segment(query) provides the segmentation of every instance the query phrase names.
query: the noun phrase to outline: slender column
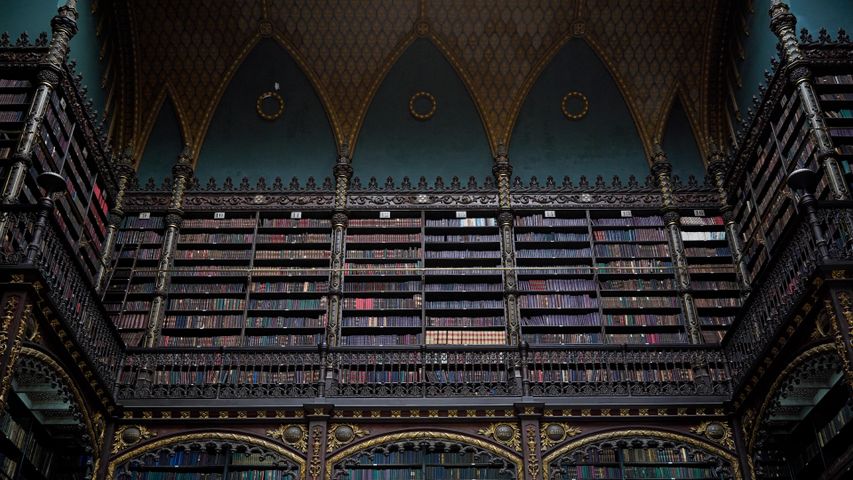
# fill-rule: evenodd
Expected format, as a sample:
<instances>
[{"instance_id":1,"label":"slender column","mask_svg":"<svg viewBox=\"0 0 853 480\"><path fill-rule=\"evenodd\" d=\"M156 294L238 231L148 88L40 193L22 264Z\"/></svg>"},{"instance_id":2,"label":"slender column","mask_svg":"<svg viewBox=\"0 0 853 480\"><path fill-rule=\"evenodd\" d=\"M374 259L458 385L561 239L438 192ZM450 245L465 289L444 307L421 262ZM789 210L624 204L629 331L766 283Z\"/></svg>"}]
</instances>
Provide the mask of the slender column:
<instances>
[{"instance_id":1,"label":"slender column","mask_svg":"<svg viewBox=\"0 0 853 480\"><path fill-rule=\"evenodd\" d=\"M329 420L332 412L332 406L327 404L322 404L312 405L304 404L305 416L308 421L308 441L306 446L307 450L307 473L302 477L308 480L324 480L327 476L325 470Z\"/></svg>"},{"instance_id":2,"label":"slender column","mask_svg":"<svg viewBox=\"0 0 853 480\"><path fill-rule=\"evenodd\" d=\"M11 158L12 162L3 186L0 202L5 205L17 202L23 188L26 175L30 167L39 132L49 105L49 98L59 82L62 69L68 53L70 40L77 32L77 23L78 13L76 8L77 0L68 0L66 4L58 9L58 14L51 20L52 38L46 54L39 64L39 70L35 77L38 83L30 109L25 120L24 128L15 150ZM8 212L1 212L0 217L0 239L4 238L9 225Z\"/></svg>"},{"instance_id":3,"label":"slender column","mask_svg":"<svg viewBox=\"0 0 853 480\"><path fill-rule=\"evenodd\" d=\"M0 411L4 411L16 364L23 340L26 326L32 314L33 306L30 302L27 291L22 288L18 289L13 287L24 287L20 285L4 285L0 297Z\"/></svg>"},{"instance_id":4,"label":"slender column","mask_svg":"<svg viewBox=\"0 0 853 480\"><path fill-rule=\"evenodd\" d=\"M148 329L144 343L146 347L154 347L159 337L165 311L165 307L168 291L169 272L172 266L173 254L183 217L183 201L187 184L193 174L192 160L190 156L190 148L187 144L172 169L173 180L170 202L165 219L165 231L163 237L162 248L155 280L155 290L151 305L148 322Z\"/></svg>"},{"instance_id":5,"label":"slender column","mask_svg":"<svg viewBox=\"0 0 853 480\"><path fill-rule=\"evenodd\" d=\"M123 203L127 187L133 174L132 161L132 155L129 148L119 157L115 163L118 179L118 188L114 203L109 215L109 221L105 240L102 247L97 274L95 280L95 286L98 293L101 293L105 287L104 283L109 266L112 261L114 253L116 237L119 225L123 219L125 215Z\"/></svg>"},{"instance_id":6,"label":"slender column","mask_svg":"<svg viewBox=\"0 0 853 480\"><path fill-rule=\"evenodd\" d=\"M542 404L516 403L514 405L519 421L521 432L521 448L524 460L523 480L542 480L543 476L543 470L541 462L542 458L542 454L540 430L540 422L542 418Z\"/></svg>"},{"instance_id":7,"label":"slender column","mask_svg":"<svg viewBox=\"0 0 853 480\"><path fill-rule=\"evenodd\" d=\"M817 98L810 69L806 65L806 60L803 55L796 37L796 18L789 10L788 5L778 0L774 0L770 9L770 28L780 40L784 54L785 68L789 80L796 88L801 103L801 107L808 119L817 148L817 156L826 174L834 199L845 200L850 198L850 192L844 178L843 173L835 157L835 148L824 119L824 115Z\"/></svg>"},{"instance_id":8,"label":"slender column","mask_svg":"<svg viewBox=\"0 0 853 480\"><path fill-rule=\"evenodd\" d=\"M521 340L519 321L520 317L518 301L518 290L513 231L513 223L514 217L511 207L510 190L512 167L509 162L505 145L499 145L494 161L493 172L498 190L498 203L499 207L498 218L501 242L501 264L503 271L503 282L505 302L505 314L507 329L507 345L518 345Z\"/></svg>"},{"instance_id":9,"label":"slender column","mask_svg":"<svg viewBox=\"0 0 853 480\"><path fill-rule=\"evenodd\" d=\"M674 265L677 287L686 321L688 336L691 344L699 344L703 343L696 309L691 290L690 280L683 241L681 233L680 216L674 199L671 175L672 167L660 146L655 144L655 153L653 154L651 171L657 180L661 191L662 201L662 209L670 250Z\"/></svg>"},{"instance_id":10,"label":"slender column","mask_svg":"<svg viewBox=\"0 0 853 480\"><path fill-rule=\"evenodd\" d=\"M726 183L728 165L722 153L714 148L708 161L708 172L719 195L720 209L725 225L726 236L731 252L736 274L742 297L747 297L751 289L749 273L747 269L742 247L738 233L738 226L734 219L733 206L729 203Z\"/></svg>"},{"instance_id":11,"label":"slender column","mask_svg":"<svg viewBox=\"0 0 853 480\"><path fill-rule=\"evenodd\" d=\"M347 205L347 199L350 181L353 172L347 146L343 145L337 161L333 169L336 183L335 187L334 210L332 217L332 246L330 269L328 312L328 320L326 334L326 342L329 347L337 346L339 341L344 254L344 241L348 218ZM330 368L329 374L333 373Z\"/></svg>"}]
</instances>

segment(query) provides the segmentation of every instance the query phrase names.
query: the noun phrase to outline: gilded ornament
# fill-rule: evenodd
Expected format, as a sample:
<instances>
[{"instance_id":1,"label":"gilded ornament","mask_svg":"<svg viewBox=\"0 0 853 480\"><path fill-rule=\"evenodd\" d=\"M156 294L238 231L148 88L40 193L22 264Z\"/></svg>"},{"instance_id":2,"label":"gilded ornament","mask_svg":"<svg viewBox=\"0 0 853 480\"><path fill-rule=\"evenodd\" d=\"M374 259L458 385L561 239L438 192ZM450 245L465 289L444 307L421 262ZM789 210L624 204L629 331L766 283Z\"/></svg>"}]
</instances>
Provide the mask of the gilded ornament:
<instances>
[{"instance_id":1,"label":"gilded ornament","mask_svg":"<svg viewBox=\"0 0 853 480\"><path fill-rule=\"evenodd\" d=\"M309 470L312 480L318 480L320 475L321 467L321 462L320 458L321 454L322 438L322 427L317 425L312 428L312 452ZM331 472L327 472L328 475Z\"/></svg>"},{"instance_id":2,"label":"gilded ornament","mask_svg":"<svg viewBox=\"0 0 853 480\"><path fill-rule=\"evenodd\" d=\"M299 451L305 452L307 447L307 439L308 431L303 425L293 424L289 424L287 425L283 425L275 429L267 430L265 435L277 439Z\"/></svg>"},{"instance_id":3,"label":"gilded ornament","mask_svg":"<svg viewBox=\"0 0 853 480\"><path fill-rule=\"evenodd\" d=\"M435 97L430 93L423 91L419 91L411 96L408 103L408 109L411 116L418 120L423 121L431 119L437 111L437 103ZM429 107L426 111L422 112L417 111L415 104L419 99L426 99L429 103Z\"/></svg>"},{"instance_id":4,"label":"gilded ornament","mask_svg":"<svg viewBox=\"0 0 853 480\"><path fill-rule=\"evenodd\" d=\"M569 120L579 120L585 117L589 110L589 100L583 93L576 91L569 91L562 99L560 105L561 113ZM572 100L578 100L582 103L580 109L575 111L570 111L569 106L569 102Z\"/></svg>"},{"instance_id":5,"label":"gilded ornament","mask_svg":"<svg viewBox=\"0 0 853 480\"><path fill-rule=\"evenodd\" d=\"M144 441L157 435L156 433L149 430L145 427L141 425L120 426L115 433L115 438L112 450L112 453L117 453L142 441Z\"/></svg>"},{"instance_id":6,"label":"gilded ornament","mask_svg":"<svg viewBox=\"0 0 853 480\"><path fill-rule=\"evenodd\" d=\"M367 435L370 433L368 429L363 429L357 425L351 424L333 424L329 426L327 434L327 452L331 452L341 447Z\"/></svg>"},{"instance_id":7,"label":"gilded ornament","mask_svg":"<svg viewBox=\"0 0 853 480\"><path fill-rule=\"evenodd\" d=\"M539 472L539 455L536 448L536 429L534 425L527 425L526 429L526 433L528 453L527 457L529 478L532 479L536 479Z\"/></svg>"},{"instance_id":8,"label":"gilded ornament","mask_svg":"<svg viewBox=\"0 0 853 480\"><path fill-rule=\"evenodd\" d=\"M500 443L501 443L516 451L521 452L520 433L515 424L502 422L490 424L485 428L479 429L478 432L481 435L492 438Z\"/></svg>"},{"instance_id":9,"label":"gilded ornament","mask_svg":"<svg viewBox=\"0 0 853 480\"><path fill-rule=\"evenodd\" d=\"M256 111L259 116L265 120L270 121L274 121L281 117L285 109L285 101L278 92L268 91L259 95L256 102ZM272 112L264 111L264 103L270 99L275 103Z\"/></svg>"},{"instance_id":10,"label":"gilded ornament","mask_svg":"<svg viewBox=\"0 0 853 480\"><path fill-rule=\"evenodd\" d=\"M564 441L568 438L578 435L582 432L581 428L572 426L566 423L545 423L540 428L540 439L543 450L548 449Z\"/></svg>"},{"instance_id":11,"label":"gilded ornament","mask_svg":"<svg viewBox=\"0 0 853 480\"><path fill-rule=\"evenodd\" d=\"M728 424L716 421L704 421L697 426L691 427L690 431L698 435L702 435L711 440L722 445L730 450L734 450L734 442L731 429Z\"/></svg>"}]
</instances>

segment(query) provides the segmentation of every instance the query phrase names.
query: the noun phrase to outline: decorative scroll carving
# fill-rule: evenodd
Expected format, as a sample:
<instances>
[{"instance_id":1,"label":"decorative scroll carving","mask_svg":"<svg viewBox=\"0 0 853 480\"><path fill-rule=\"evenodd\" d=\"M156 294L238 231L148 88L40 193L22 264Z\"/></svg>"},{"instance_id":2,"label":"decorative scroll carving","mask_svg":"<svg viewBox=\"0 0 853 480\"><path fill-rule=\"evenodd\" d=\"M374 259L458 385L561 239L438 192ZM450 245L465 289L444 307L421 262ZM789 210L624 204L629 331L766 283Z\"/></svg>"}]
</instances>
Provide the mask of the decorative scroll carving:
<instances>
[{"instance_id":1,"label":"decorative scroll carving","mask_svg":"<svg viewBox=\"0 0 853 480\"><path fill-rule=\"evenodd\" d=\"M141 442L143 442L157 435L157 433L149 430L144 426L140 425L125 425L118 428L115 432L112 453L118 453Z\"/></svg>"},{"instance_id":2,"label":"decorative scroll carving","mask_svg":"<svg viewBox=\"0 0 853 480\"><path fill-rule=\"evenodd\" d=\"M307 451L308 432L304 425L296 424L287 424L274 429L267 430L266 435L270 437L275 438L303 453Z\"/></svg>"},{"instance_id":3,"label":"decorative scroll carving","mask_svg":"<svg viewBox=\"0 0 853 480\"><path fill-rule=\"evenodd\" d=\"M327 436L327 452L331 452L369 434L369 430L363 429L357 425L351 424L333 424L328 427Z\"/></svg>"},{"instance_id":4,"label":"decorative scroll carving","mask_svg":"<svg viewBox=\"0 0 853 480\"><path fill-rule=\"evenodd\" d=\"M520 433L518 427L512 423L501 422L490 424L488 427L479 429L478 433L495 440L518 452L522 451L521 446Z\"/></svg>"},{"instance_id":5,"label":"decorative scroll carving","mask_svg":"<svg viewBox=\"0 0 853 480\"><path fill-rule=\"evenodd\" d=\"M540 441L543 450L546 450L564 441L568 438L578 435L582 432L581 428L572 426L565 423L545 423L541 425L540 432Z\"/></svg>"},{"instance_id":6,"label":"decorative scroll carving","mask_svg":"<svg viewBox=\"0 0 853 480\"><path fill-rule=\"evenodd\" d=\"M731 450L735 449L734 441L731 428L727 423L715 421L704 421L697 426L691 427L690 431L698 435L704 436L710 440L720 444L725 447Z\"/></svg>"}]
</instances>

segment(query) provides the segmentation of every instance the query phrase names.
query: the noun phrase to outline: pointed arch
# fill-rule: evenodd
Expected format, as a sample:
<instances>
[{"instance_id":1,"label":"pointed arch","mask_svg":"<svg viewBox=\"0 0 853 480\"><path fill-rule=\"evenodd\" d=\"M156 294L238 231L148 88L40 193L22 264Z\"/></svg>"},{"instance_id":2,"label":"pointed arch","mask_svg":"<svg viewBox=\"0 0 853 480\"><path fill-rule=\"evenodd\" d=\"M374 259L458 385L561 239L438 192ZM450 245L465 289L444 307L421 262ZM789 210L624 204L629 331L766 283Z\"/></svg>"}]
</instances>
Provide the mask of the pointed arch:
<instances>
[{"instance_id":1,"label":"pointed arch","mask_svg":"<svg viewBox=\"0 0 853 480\"><path fill-rule=\"evenodd\" d=\"M743 473L740 468L740 463L734 454L718 445L696 437L673 431L656 428L644 428L640 429L616 429L575 437L570 441L552 451L543 457L543 478L549 478L549 472L551 463L563 455L591 443L612 440L616 440L633 437L640 437L651 438L663 441L670 441L679 442L701 450L704 450L723 459L731 465L735 480L743 480Z\"/></svg>"},{"instance_id":2,"label":"pointed arch","mask_svg":"<svg viewBox=\"0 0 853 480\"><path fill-rule=\"evenodd\" d=\"M702 133L699 120L699 115L692 109L685 91L686 88L681 81L673 81L667 90L667 98L656 123L653 138L653 142L662 142L666 129L669 124L674 106L677 100L681 106L688 120L689 125L700 154L703 165L708 155L707 135Z\"/></svg>"},{"instance_id":3,"label":"pointed arch","mask_svg":"<svg viewBox=\"0 0 853 480\"><path fill-rule=\"evenodd\" d=\"M661 118L656 136L656 142L659 142L673 167L673 173L684 179L691 175L698 179L704 178L706 173L705 157L701 146L702 142L696 131L695 118L692 118L685 104L685 98L680 89L674 87L670 96L667 115Z\"/></svg>"},{"instance_id":4,"label":"pointed arch","mask_svg":"<svg viewBox=\"0 0 853 480\"><path fill-rule=\"evenodd\" d=\"M158 106L152 110L134 141L134 164L138 169L144 151L147 147L148 142L157 120L167 100L169 101L173 108L179 124L182 143L186 144L190 142L190 134L183 110L176 100L176 96L173 87L167 82L156 97L154 103ZM176 157L180 153L179 151L174 153Z\"/></svg>"},{"instance_id":5,"label":"pointed arch","mask_svg":"<svg viewBox=\"0 0 853 480\"><path fill-rule=\"evenodd\" d=\"M365 449L385 444L407 441L424 440L443 440L461 443L481 448L490 452L512 463L516 466L517 479L523 479L523 459L515 452L501 445L487 441L482 438L463 433L438 430L405 430L366 438L339 451L326 459L326 473L325 480L332 480L332 470L334 465L344 459Z\"/></svg>"},{"instance_id":6,"label":"pointed arch","mask_svg":"<svg viewBox=\"0 0 853 480\"><path fill-rule=\"evenodd\" d=\"M236 74L241 68L249 56L255 49L260 41L265 37L260 34L256 34L249 40L229 67L222 79L205 111L197 133L197 141L192 146L192 157L197 163L199 154L208 134L209 127L227 89ZM270 37L288 53L308 80L314 92L318 97L331 128L336 141L341 144L344 137L341 131L340 123L335 112L331 107L331 102L328 95L318 77L296 47L276 29Z\"/></svg>"},{"instance_id":7,"label":"pointed arch","mask_svg":"<svg viewBox=\"0 0 853 480\"><path fill-rule=\"evenodd\" d=\"M210 440L216 441L239 442L263 448L276 453L294 462L299 468L299 478L305 478L305 460L302 456L279 444L253 434L239 433L223 430L214 430L212 431L200 431L176 433L162 437L156 437L121 454L112 458L108 464L106 478L113 479L118 466L136 457L160 448L182 443Z\"/></svg>"},{"instance_id":8,"label":"pointed arch","mask_svg":"<svg viewBox=\"0 0 853 480\"><path fill-rule=\"evenodd\" d=\"M444 178L489 175L492 164L492 152L486 129L482 122L482 113L464 80L443 50L427 35L414 40L395 63L372 96L372 101L363 116L354 163L357 175L383 177L387 176L412 177L438 175ZM405 106L421 91L434 101L437 109L434 117L419 120Z\"/></svg>"},{"instance_id":9,"label":"pointed arch","mask_svg":"<svg viewBox=\"0 0 853 480\"><path fill-rule=\"evenodd\" d=\"M594 52L598 59L605 67L614 81L631 116L635 127L642 143L647 161L651 157L653 144L647 137L646 129L629 92L626 83L605 53L603 48L599 45L589 36L577 36L570 31L566 31L563 35L540 59L531 69L516 97L511 112L511 118L507 125L507 130L503 134L505 145L509 148L519 115L530 92L541 76L557 55L571 40L576 39L584 42Z\"/></svg>"},{"instance_id":10,"label":"pointed arch","mask_svg":"<svg viewBox=\"0 0 853 480\"><path fill-rule=\"evenodd\" d=\"M171 176L171 167L184 145L188 144L186 126L170 88L164 88L158 98L158 108L152 110L152 116L147 122L146 133L140 144L134 146L135 167L140 178L161 178Z\"/></svg>"}]
</instances>

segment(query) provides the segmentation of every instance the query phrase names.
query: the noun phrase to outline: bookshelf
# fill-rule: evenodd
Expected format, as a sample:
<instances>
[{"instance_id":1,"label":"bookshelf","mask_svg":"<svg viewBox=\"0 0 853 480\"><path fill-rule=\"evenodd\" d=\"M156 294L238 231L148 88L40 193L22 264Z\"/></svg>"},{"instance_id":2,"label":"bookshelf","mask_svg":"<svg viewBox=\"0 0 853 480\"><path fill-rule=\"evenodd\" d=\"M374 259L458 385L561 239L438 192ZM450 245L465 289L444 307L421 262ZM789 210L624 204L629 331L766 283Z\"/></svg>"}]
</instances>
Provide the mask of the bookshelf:
<instances>
[{"instance_id":1,"label":"bookshelf","mask_svg":"<svg viewBox=\"0 0 853 480\"><path fill-rule=\"evenodd\" d=\"M163 214L142 212L124 218L116 237L115 253L110 275L102 299L104 307L111 315L113 321L126 345L132 347L141 346L148 322L148 313L155 286L154 282L162 244Z\"/></svg>"},{"instance_id":2,"label":"bookshelf","mask_svg":"<svg viewBox=\"0 0 853 480\"><path fill-rule=\"evenodd\" d=\"M72 440L53 425L41 423L50 421L30 410L27 403L16 392L9 392L7 408L0 417L0 478L7 480L46 480L52 478L87 478L92 457L85 453L85 446L78 440Z\"/></svg>"},{"instance_id":3,"label":"bookshelf","mask_svg":"<svg viewBox=\"0 0 853 480\"><path fill-rule=\"evenodd\" d=\"M632 448L619 446L622 442L603 445L599 448L592 448L566 455L551 464L551 469L554 474L551 478L562 480L624 480L647 479L699 480L704 479L710 480L722 478L716 474L717 466L706 454L683 447L661 446Z\"/></svg>"},{"instance_id":4,"label":"bookshelf","mask_svg":"<svg viewBox=\"0 0 853 480\"><path fill-rule=\"evenodd\" d=\"M836 149L837 158L843 168L849 187L853 182L853 170L850 165L853 161L853 75L828 70L817 73L815 77L815 87L823 110L825 114L825 120Z\"/></svg>"},{"instance_id":5,"label":"bookshelf","mask_svg":"<svg viewBox=\"0 0 853 480\"><path fill-rule=\"evenodd\" d=\"M674 271L662 219L656 211L647 210L590 211L594 259L601 306L604 342L614 344L663 344L686 343L682 314L675 289Z\"/></svg>"},{"instance_id":6,"label":"bookshelf","mask_svg":"<svg viewBox=\"0 0 853 480\"><path fill-rule=\"evenodd\" d=\"M252 446L226 444L221 446L205 442L200 442L189 445L180 445L148 453L134 459L119 467L116 478L120 480L164 480L171 479L194 480L295 480L298 476L298 466L276 454Z\"/></svg>"},{"instance_id":7,"label":"bookshelf","mask_svg":"<svg viewBox=\"0 0 853 480\"><path fill-rule=\"evenodd\" d=\"M77 253L86 274L92 279L99 268L99 253L105 240L109 199L104 181L99 175L94 156L89 149L81 128L60 90L55 90L51 94L33 153L33 161L22 191L21 200L26 203L35 203L42 195L35 181L38 174L48 171L59 173L66 179L67 193L58 198L54 212L54 219L65 235L65 239ZM0 79L0 117L7 117L8 122L0 121L0 158L6 158L13 153L23 126L23 120L30 106L21 104L31 100L33 86L26 80Z\"/></svg>"},{"instance_id":8,"label":"bookshelf","mask_svg":"<svg viewBox=\"0 0 853 480\"><path fill-rule=\"evenodd\" d=\"M506 344L506 340L499 232L495 212L483 211L438 211L425 213L424 238L424 290L425 344L460 345Z\"/></svg>"},{"instance_id":9,"label":"bookshelf","mask_svg":"<svg viewBox=\"0 0 853 480\"><path fill-rule=\"evenodd\" d=\"M349 220L346 239L341 326L341 345L354 346L415 345L423 343L423 252L424 246L422 213L418 212L357 212Z\"/></svg>"},{"instance_id":10,"label":"bookshelf","mask_svg":"<svg viewBox=\"0 0 853 480\"><path fill-rule=\"evenodd\" d=\"M681 211L681 228L693 295L705 343L720 343L734 319L741 305L740 293L731 251L727 240L724 219L715 212L697 209Z\"/></svg>"},{"instance_id":11,"label":"bookshelf","mask_svg":"<svg viewBox=\"0 0 853 480\"><path fill-rule=\"evenodd\" d=\"M516 478L514 467L504 460L498 459L469 447L464 452L459 448L438 444L428 449L414 449L410 442L407 446L392 445L383 451L365 452L334 466L334 477L343 480L462 480L472 479L493 480L508 480Z\"/></svg>"}]
</instances>

